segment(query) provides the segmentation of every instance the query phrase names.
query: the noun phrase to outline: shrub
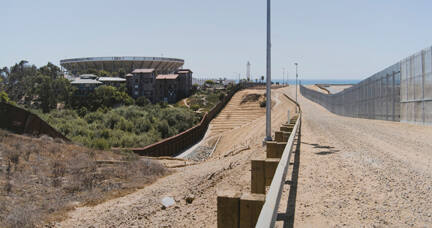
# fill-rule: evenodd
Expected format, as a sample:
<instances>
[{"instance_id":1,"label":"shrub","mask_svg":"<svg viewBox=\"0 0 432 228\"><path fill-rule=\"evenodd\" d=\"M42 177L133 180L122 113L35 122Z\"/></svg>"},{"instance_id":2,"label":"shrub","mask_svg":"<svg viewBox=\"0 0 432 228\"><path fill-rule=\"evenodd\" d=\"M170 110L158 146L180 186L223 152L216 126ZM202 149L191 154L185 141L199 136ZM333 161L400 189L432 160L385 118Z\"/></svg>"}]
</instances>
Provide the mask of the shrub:
<instances>
[{"instance_id":1,"label":"shrub","mask_svg":"<svg viewBox=\"0 0 432 228\"><path fill-rule=\"evenodd\" d=\"M146 97L142 96L140 98L139 96L136 100L135 104L138 106L144 107L145 106L149 104L150 104L150 102Z\"/></svg>"},{"instance_id":2,"label":"shrub","mask_svg":"<svg viewBox=\"0 0 432 228\"><path fill-rule=\"evenodd\" d=\"M67 137L77 143L90 147L100 149L104 149L112 147L140 147L145 146L160 140L160 139L172 136L193 126L200 120L201 116L188 108L178 107L169 107L163 108L159 105L152 105L150 104L144 107L134 106L123 106L113 109L106 109L105 113L100 110L93 112L88 112L84 117L80 117L74 110L54 110L47 114L43 114L41 117Z\"/></svg>"},{"instance_id":3,"label":"shrub","mask_svg":"<svg viewBox=\"0 0 432 228\"><path fill-rule=\"evenodd\" d=\"M194 104L189 107L194 111L197 111L200 107L198 104Z\"/></svg>"},{"instance_id":4,"label":"shrub","mask_svg":"<svg viewBox=\"0 0 432 228\"><path fill-rule=\"evenodd\" d=\"M109 148L109 144L108 143L105 139L101 138L97 138L93 140L93 142L92 147L98 149L102 150L107 149Z\"/></svg>"}]
</instances>

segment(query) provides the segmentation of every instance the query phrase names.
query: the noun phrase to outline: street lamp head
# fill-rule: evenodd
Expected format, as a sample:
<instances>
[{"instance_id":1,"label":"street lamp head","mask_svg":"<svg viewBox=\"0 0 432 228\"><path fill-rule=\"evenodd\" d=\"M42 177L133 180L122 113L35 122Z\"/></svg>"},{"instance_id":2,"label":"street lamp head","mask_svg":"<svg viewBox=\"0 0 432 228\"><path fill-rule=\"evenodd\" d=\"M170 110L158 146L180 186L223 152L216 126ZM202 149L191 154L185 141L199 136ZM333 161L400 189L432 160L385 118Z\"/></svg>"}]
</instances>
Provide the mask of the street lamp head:
<instances>
[{"instance_id":1,"label":"street lamp head","mask_svg":"<svg viewBox=\"0 0 432 228\"><path fill-rule=\"evenodd\" d=\"M299 64L297 62L293 64L297 66Z\"/></svg>"}]
</instances>

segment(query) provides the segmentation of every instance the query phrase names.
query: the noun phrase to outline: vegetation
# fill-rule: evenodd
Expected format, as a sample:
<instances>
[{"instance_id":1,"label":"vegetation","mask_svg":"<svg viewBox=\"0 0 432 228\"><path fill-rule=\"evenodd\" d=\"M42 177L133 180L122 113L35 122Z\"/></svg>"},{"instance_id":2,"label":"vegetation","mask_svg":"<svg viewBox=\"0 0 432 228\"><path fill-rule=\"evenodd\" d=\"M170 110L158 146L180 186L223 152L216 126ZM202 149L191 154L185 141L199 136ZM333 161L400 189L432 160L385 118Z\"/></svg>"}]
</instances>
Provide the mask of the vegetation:
<instances>
[{"instance_id":1,"label":"vegetation","mask_svg":"<svg viewBox=\"0 0 432 228\"><path fill-rule=\"evenodd\" d=\"M124 91L121 91L114 87L102 85L96 88L93 93L90 94L84 98L81 96L73 95L70 105L74 110L80 110L84 109L92 112L99 109L103 109L112 108L118 105L130 105L134 104L134 100Z\"/></svg>"},{"instance_id":2,"label":"vegetation","mask_svg":"<svg viewBox=\"0 0 432 228\"><path fill-rule=\"evenodd\" d=\"M61 76L60 68L51 63L39 68L33 65L29 65L27 61L21 61L10 68L4 67L0 72L2 79L0 82L0 88L9 95L10 100L28 107L39 108L45 113L57 107L57 104L61 102L66 104L70 103L74 90L69 81Z\"/></svg>"},{"instance_id":3,"label":"vegetation","mask_svg":"<svg viewBox=\"0 0 432 228\"><path fill-rule=\"evenodd\" d=\"M55 224L51 222L63 217L66 211L76 206L94 204L115 197L127 194L154 181L168 172L163 165L155 161L144 159L139 159L132 152L120 152L98 151L71 144L67 144L43 135L41 138L33 138L12 134L0 129L0 180L0 227L36 227L46 225L51 228ZM107 163L102 161L114 161Z\"/></svg>"},{"instance_id":4,"label":"vegetation","mask_svg":"<svg viewBox=\"0 0 432 228\"><path fill-rule=\"evenodd\" d=\"M232 89L233 85L224 86L216 81L207 80L203 88L198 89L198 85L193 86L193 95L188 99L189 107L181 107L169 105L167 103L151 104L147 98L143 97L134 100L126 93L126 89L103 85L98 87L91 93L84 97L76 92L76 88L70 84L69 80L64 78L59 68L51 63L38 68L24 60L9 68L5 67L0 70L0 101L13 102L38 114L51 125L71 140L91 148L104 149L115 147L127 148L132 147L142 147L179 133L197 124L202 117L201 113L209 111L218 103L223 100L228 92ZM105 71L88 70L82 73L91 73L101 76L117 76Z\"/></svg>"},{"instance_id":5,"label":"vegetation","mask_svg":"<svg viewBox=\"0 0 432 228\"><path fill-rule=\"evenodd\" d=\"M94 112L67 110L55 110L45 114L40 113L40 116L60 132L73 141L92 148L103 149L114 147L128 148L133 147L142 147L179 133L193 126L198 123L201 117L188 109L183 107L171 107L167 106L164 108L159 105L153 105L149 104L143 107L135 106L124 106L113 109L100 109Z\"/></svg>"},{"instance_id":6,"label":"vegetation","mask_svg":"<svg viewBox=\"0 0 432 228\"><path fill-rule=\"evenodd\" d=\"M0 102L10 103L9 102L10 100L7 93L3 91L0 91Z\"/></svg>"}]
</instances>

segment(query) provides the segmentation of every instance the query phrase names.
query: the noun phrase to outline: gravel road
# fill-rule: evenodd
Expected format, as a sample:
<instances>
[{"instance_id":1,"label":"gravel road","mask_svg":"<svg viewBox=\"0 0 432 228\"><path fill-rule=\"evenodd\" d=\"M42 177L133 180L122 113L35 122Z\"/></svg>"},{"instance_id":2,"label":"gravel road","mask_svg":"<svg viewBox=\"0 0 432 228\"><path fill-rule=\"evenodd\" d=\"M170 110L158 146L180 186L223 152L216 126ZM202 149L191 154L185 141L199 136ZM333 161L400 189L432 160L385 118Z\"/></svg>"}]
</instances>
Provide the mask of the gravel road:
<instances>
[{"instance_id":1,"label":"gravel road","mask_svg":"<svg viewBox=\"0 0 432 228\"><path fill-rule=\"evenodd\" d=\"M299 170L297 182L297 192L295 204L294 227L339 227L343 226L354 227L411 227L432 227L432 127L384 121L351 118L339 116L331 113L319 105L300 96L299 101L303 111L302 141L299 156ZM281 213L286 210L286 200L280 208ZM283 222L278 222L279 227L283 226ZM289 173L287 180L292 179ZM294 95L293 89L289 92Z\"/></svg>"}]
</instances>

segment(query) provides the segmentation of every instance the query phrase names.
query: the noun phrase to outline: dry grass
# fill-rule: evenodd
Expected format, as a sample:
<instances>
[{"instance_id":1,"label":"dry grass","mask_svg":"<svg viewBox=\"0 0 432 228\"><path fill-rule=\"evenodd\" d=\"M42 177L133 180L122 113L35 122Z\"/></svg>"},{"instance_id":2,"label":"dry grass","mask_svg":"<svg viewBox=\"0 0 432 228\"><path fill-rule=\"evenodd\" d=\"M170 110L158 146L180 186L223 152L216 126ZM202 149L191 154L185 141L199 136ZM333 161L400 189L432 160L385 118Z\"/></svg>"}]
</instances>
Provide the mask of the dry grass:
<instances>
[{"instance_id":1,"label":"dry grass","mask_svg":"<svg viewBox=\"0 0 432 228\"><path fill-rule=\"evenodd\" d=\"M247 94L242 97L241 104L243 104L249 102L255 102L259 100L262 95L260 94Z\"/></svg>"},{"instance_id":2,"label":"dry grass","mask_svg":"<svg viewBox=\"0 0 432 228\"><path fill-rule=\"evenodd\" d=\"M34 138L16 135L0 130L0 227L32 227L42 223L55 221L64 217L66 211L80 205L96 204L108 199L124 195L153 182L159 177L168 173L164 166L153 160L141 159L130 153L116 153L108 151L98 151L52 139L48 137ZM123 162L96 162L100 160L108 161L114 160Z\"/></svg>"}]
</instances>

